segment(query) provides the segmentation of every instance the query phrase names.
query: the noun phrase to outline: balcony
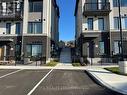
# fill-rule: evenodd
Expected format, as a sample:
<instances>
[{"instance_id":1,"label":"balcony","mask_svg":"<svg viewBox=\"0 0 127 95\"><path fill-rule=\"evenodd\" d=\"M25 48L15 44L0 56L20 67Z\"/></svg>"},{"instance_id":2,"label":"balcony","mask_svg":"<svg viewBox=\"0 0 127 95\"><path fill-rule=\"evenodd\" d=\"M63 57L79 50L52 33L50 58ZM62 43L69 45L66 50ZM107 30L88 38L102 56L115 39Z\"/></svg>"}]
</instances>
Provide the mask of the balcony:
<instances>
[{"instance_id":1,"label":"balcony","mask_svg":"<svg viewBox=\"0 0 127 95\"><path fill-rule=\"evenodd\" d=\"M111 13L110 7L110 3L108 2L106 3L85 3L84 6L84 10L83 14L86 16L105 16L109 15L110 11Z\"/></svg>"},{"instance_id":2,"label":"balcony","mask_svg":"<svg viewBox=\"0 0 127 95\"><path fill-rule=\"evenodd\" d=\"M22 20L22 7L21 9L22 5L21 7L22 3L9 2L7 3L0 3L0 20L6 20L4 21L9 20Z\"/></svg>"}]
</instances>

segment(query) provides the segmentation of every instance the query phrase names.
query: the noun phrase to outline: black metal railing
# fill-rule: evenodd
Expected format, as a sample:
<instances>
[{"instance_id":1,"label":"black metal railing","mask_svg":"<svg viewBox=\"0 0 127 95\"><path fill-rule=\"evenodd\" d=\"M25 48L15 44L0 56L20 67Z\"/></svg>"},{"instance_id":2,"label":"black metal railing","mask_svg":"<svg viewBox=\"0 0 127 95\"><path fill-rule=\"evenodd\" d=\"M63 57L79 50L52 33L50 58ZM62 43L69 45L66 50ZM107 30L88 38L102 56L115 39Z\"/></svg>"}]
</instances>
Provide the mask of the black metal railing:
<instances>
[{"instance_id":1,"label":"black metal railing","mask_svg":"<svg viewBox=\"0 0 127 95\"><path fill-rule=\"evenodd\" d=\"M110 3L108 2L104 3L85 3L84 6L84 11L110 11Z\"/></svg>"},{"instance_id":2,"label":"black metal railing","mask_svg":"<svg viewBox=\"0 0 127 95\"><path fill-rule=\"evenodd\" d=\"M21 3L11 2L3 4L4 3L0 2L0 18L13 18L22 17L23 9L23 4L20 2Z\"/></svg>"}]
</instances>

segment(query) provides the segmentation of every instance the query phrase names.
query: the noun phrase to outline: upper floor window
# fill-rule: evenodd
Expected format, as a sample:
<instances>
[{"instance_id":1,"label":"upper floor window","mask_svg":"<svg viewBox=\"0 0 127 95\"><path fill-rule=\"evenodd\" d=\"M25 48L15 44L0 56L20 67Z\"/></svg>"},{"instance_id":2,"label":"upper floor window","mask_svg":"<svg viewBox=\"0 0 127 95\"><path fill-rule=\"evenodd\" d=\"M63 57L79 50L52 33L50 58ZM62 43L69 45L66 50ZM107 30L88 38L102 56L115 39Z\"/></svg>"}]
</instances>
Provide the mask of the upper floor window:
<instances>
[{"instance_id":1,"label":"upper floor window","mask_svg":"<svg viewBox=\"0 0 127 95\"><path fill-rule=\"evenodd\" d=\"M11 23L6 23L6 34L10 34L11 32Z\"/></svg>"},{"instance_id":2,"label":"upper floor window","mask_svg":"<svg viewBox=\"0 0 127 95\"><path fill-rule=\"evenodd\" d=\"M104 30L104 18L99 18L98 21L98 29L100 30Z\"/></svg>"},{"instance_id":3,"label":"upper floor window","mask_svg":"<svg viewBox=\"0 0 127 95\"><path fill-rule=\"evenodd\" d=\"M119 29L120 28L119 21L119 17L114 17L114 29ZM122 20L121 22L123 23L121 23L122 25L122 29L127 29L127 17L122 17L121 21Z\"/></svg>"},{"instance_id":4,"label":"upper floor window","mask_svg":"<svg viewBox=\"0 0 127 95\"><path fill-rule=\"evenodd\" d=\"M31 34L41 34L42 32L42 22L29 22L28 25L28 33Z\"/></svg>"},{"instance_id":5,"label":"upper floor window","mask_svg":"<svg viewBox=\"0 0 127 95\"><path fill-rule=\"evenodd\" d=\"M93 30L93 18L88 18L87 22L88 24L88 30Z\"/></svg>"},{"instance_id":6,"label":"upper floor window","mask_svg":"<svg viewBox=\"0 0 127 95\"><path fill-rule=\"evenodd\" d=\"M29 5L29 11L32 12L42 12L42 6L43 6L42 2L38 1L34 1L36 2L30 2Z\"/></svg>"},{"instance_id":7,"label":"upper floor window","mask_svg":"<svg viewBox=\"0 0 127 95\"><path fill-rule=\"evenodd\" d=\"M127 5L127 0L120 0L120 3L121 7L126 7ZM113 5L114 7L118 7L119 6L118 1L119 0L113 0Z\"/></svg>"},{"instance_id":8,"label":"upper floor window","mask_svg":"<svg viewBox=\"0 0 127 95\"><path fill-rule=\"evenodd\" d=\"M118 17L114 17L114 29L119 29L119 18Z\"/></svg>"},{"instance_id":9,"label":"upper floor window","mask_svg":"<svg viewBox=\"0 0 127 95\"><path fill-rule=\"evenodd\" d=\"M20 22L17 22L16 25L16 34L20 34L21 29L21 25Z\"/></svg>"}]
</instances>

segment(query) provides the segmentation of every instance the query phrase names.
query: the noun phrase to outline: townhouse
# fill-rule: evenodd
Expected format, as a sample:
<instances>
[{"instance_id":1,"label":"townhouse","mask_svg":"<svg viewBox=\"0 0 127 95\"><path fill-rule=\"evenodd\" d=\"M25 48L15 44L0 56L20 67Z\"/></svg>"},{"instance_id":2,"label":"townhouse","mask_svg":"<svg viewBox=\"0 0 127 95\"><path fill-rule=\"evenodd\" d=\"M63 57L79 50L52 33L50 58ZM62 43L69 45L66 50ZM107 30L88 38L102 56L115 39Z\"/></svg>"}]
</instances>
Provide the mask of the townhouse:
<instances>
[{"instance_id":1,"label":"townhouse","mask_svg":"<svg viewBox=\"0 0 127 95\"><path fill-rule=\"evenodd\" d=\"M121 56L121 50L120 31L119 17L118 4L118 0L76 0L75 16L76 28L76 36L75 34L76 42L76 47L77 55L79 55L81 57L87 58L89 61L92 57L93 60L92 61L96 63L101 62L110 62L112 61L108 58L114 57L117 58L113 61L117 61L116 59ZM122 28L123 53L123 54L126 59L127 55L127 0L120 0L121 8L121 10Z\"/></svg>"},{"instance_id":2,"label":"townhouse","mask_svg":"<svg viewBox=\"0 0 127 95\"><path fill-rule=\"evenodd\" d=\"M56 2L56 0L0 0L0 60L5 60L3 61L10 60L16 60L14 61L26 60L26 59L30 61L32 60L32 57L36 57L40 58L41 61L43 57L44 59L45 57L46 62L50 61L51 55L52 57L53 52L56 52L58 48L59 36L58 26L59 22L59 8Z\"/></svg>"}]
</instances>

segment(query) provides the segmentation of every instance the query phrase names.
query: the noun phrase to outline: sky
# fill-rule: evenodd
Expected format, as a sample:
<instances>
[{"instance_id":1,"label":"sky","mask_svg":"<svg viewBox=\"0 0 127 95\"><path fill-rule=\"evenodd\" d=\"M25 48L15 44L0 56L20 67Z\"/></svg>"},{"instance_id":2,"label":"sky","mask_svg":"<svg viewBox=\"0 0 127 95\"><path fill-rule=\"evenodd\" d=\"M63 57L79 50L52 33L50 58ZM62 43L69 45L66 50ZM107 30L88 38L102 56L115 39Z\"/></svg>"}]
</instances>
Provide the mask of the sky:
<instances>
[{"instance_id":1,"label":"sky","mask_svg":"<svg viewBox=\"0 0 127 95\"><path fill-rule=\"evenodd\" d=\"M57 0L57 4L59 5L60 11L60 17L59 28L60 40L67 41L74 40L75 36L75 19L74 15L75 5L76 0Z\"/></svg>"}]
</instances>

